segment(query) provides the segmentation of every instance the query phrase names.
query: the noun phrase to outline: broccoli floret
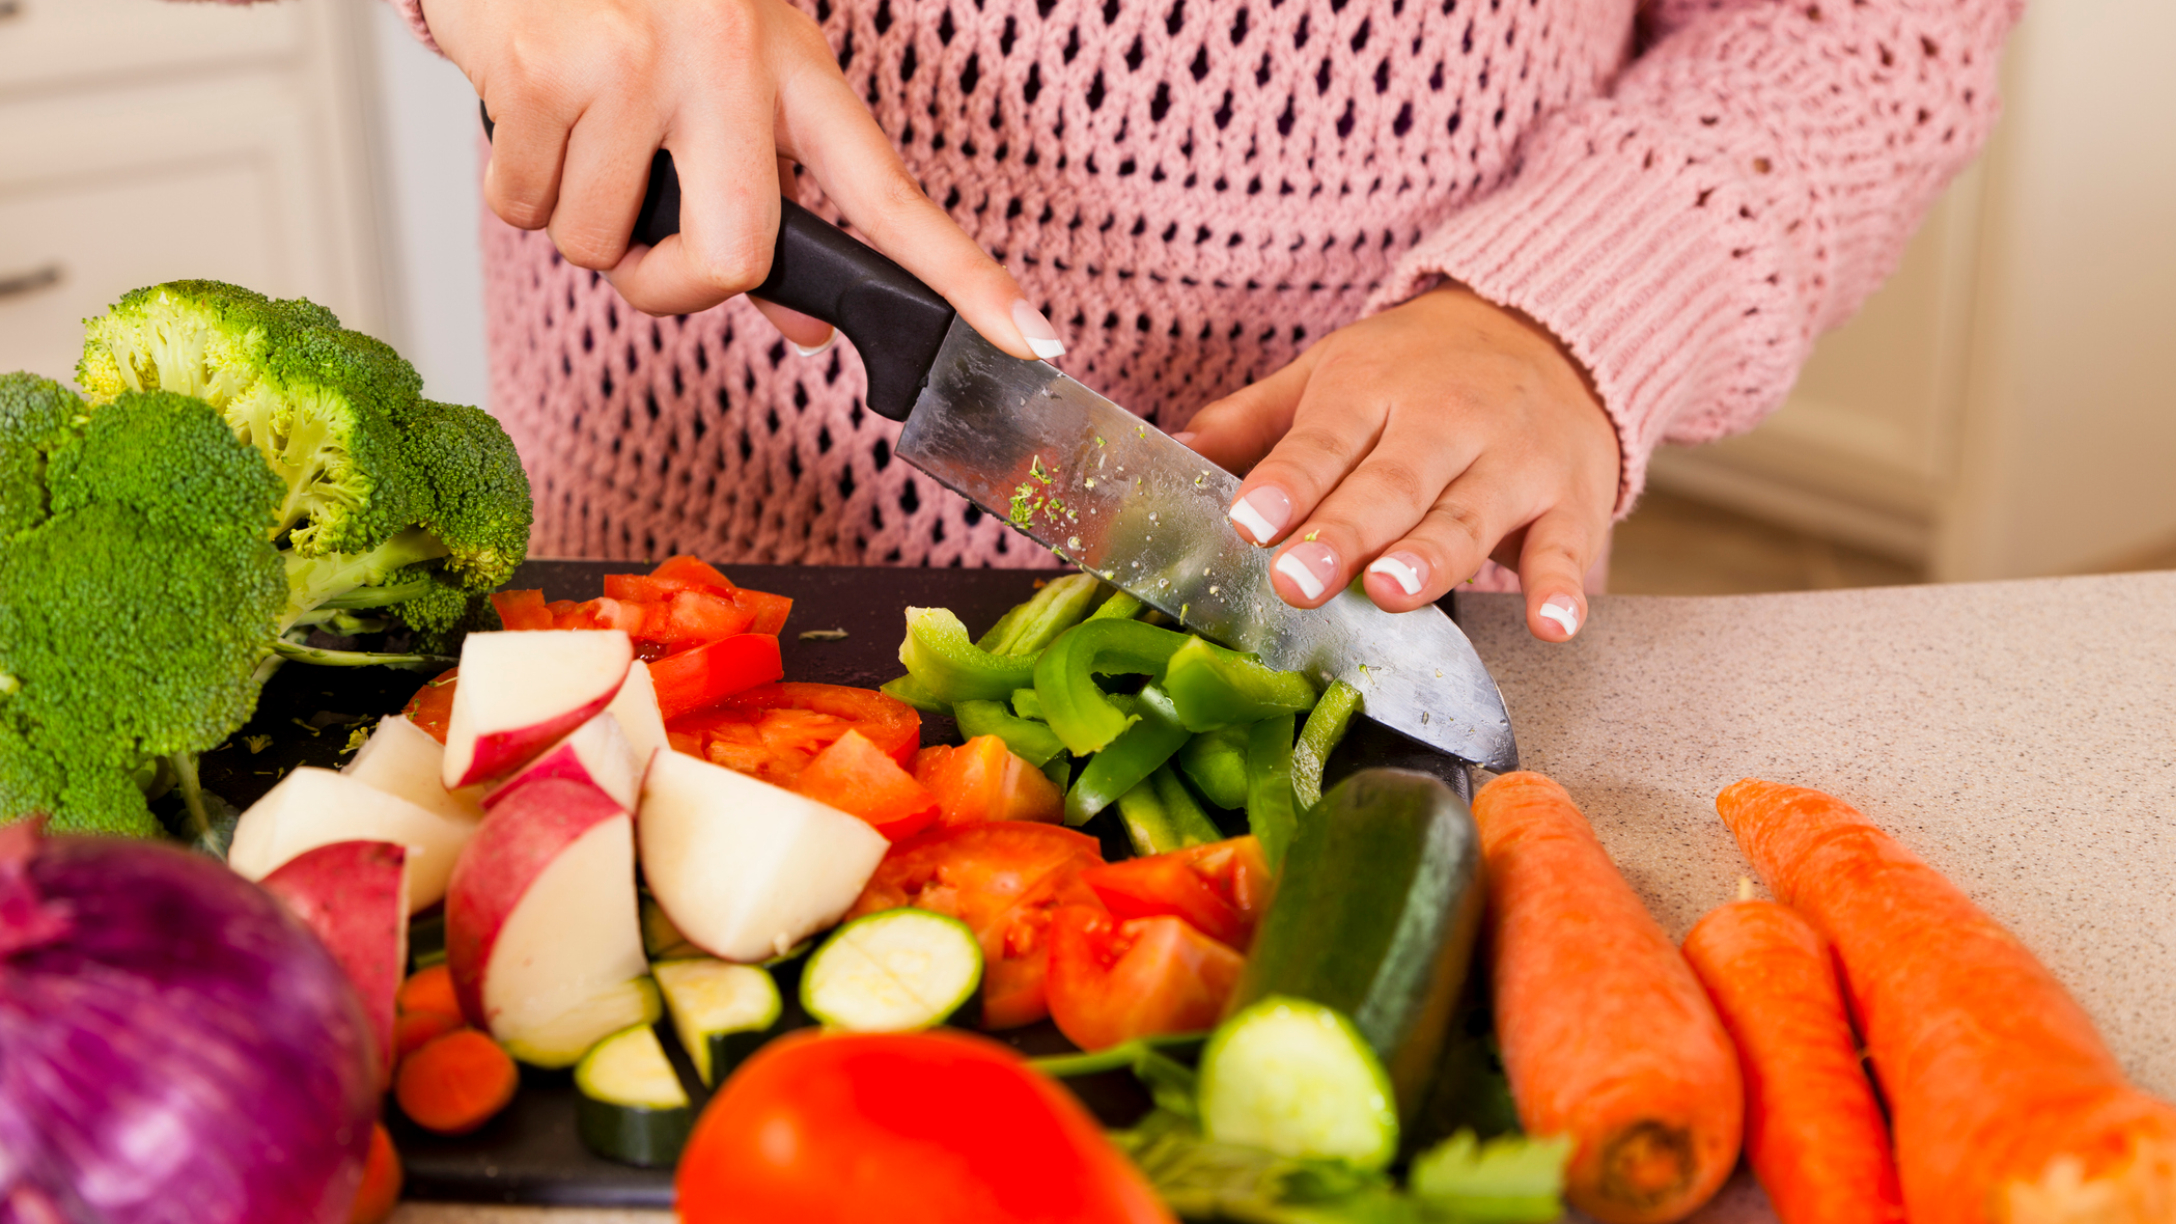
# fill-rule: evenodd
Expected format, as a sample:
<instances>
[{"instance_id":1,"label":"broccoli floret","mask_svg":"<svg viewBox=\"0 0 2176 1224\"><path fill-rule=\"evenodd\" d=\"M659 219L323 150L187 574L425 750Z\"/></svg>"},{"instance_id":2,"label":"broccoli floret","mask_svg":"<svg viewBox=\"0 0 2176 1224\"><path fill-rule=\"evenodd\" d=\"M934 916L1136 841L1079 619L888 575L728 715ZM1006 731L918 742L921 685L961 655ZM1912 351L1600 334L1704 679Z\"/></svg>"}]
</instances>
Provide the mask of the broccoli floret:
<instances>
[{"instance_id":1,"label":"broccoli floret","mask_svg":"<svg viewBox=\"0 0 2176 1224\"><path fill-rule=\"evenodd\" d=\"M423 497L419 521L449 548L445 566L469 589L488 590L504 584L524 559L532 515L531 487L510 437L495 419L479 408L418 399L401 416L410 467L422 477Z\"/></svg>"},{"instance_id":2,"label":"broccoli floret","mask_svg":"<svg viewBox=\"0 0 2176 1224\"><path fill-rule=\"evenodd\" d=\"M284 486L270 470L236 445L236 438L203 401L170 392L126 392L99 411L52 453L47 480L54 513L105 502L130 506L154 524L208 534L240 532L262 540L281 502Z\"/></svg>"},{"instance_id":3,"label":"broccoli floret","mask_svg":"<svg viewBox=\"0 0 2176 1224\"><path fill-rule=\"evenodd\" d=\"M44 473L52 451L73 436L73 431L82 424L88 407L71 391L56 382L26 373L0 375L0 538L5 538L44 520L50 512Z\"/></svg>"},{"instance_id":4,"label":"broccoli floret","mask_svg":"<svg viewBox=\"0 0 2176 1224\"><path fill-rule=\"evenodd\" d=\"M441 571L418 567L396 577L386 585L388 589L417 589L417 593L391 607L411 631L411 649L418 652L449 655L457 653L459 640L470 632L499 630L504 627L485 593L461 586Z\"/></svg>"}]
</instances>

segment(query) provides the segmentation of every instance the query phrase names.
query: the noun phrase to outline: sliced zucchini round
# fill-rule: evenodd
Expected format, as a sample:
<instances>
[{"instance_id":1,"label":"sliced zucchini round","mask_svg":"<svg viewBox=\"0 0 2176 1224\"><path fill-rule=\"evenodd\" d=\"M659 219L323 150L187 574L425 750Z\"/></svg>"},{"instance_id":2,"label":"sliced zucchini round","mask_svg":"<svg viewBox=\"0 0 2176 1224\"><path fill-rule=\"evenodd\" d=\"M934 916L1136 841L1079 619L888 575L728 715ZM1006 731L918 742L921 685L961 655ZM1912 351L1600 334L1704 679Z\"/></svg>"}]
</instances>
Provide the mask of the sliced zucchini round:
<instances>
[{"instance_id":1,"label":"sliced zucchini round","mask_svg":"<svg viewBox=\"0 0 2176 1224\"><path fill-rule=\"evenodd\" d=\"M652 967L678 1038L706 1087L716 1087L738 1064L775 1033L782 1011L782 998L771 973L758 966L734 964L706 957L662 961Z\"/></svg>"},{"instance_id":2,"label":"sliced zucchini round","mask_svg":"<svg viewBox=\"0 0 2176 1224\"><path fill-rule=\"evenodd\" d=\"M842 926L810 958L801 978L801 999L806 1012L829 1028L859 1032L891 1032L923 1029L941 1024L973 1003L982 977L982 956L972 931L958 919L915 908L901 908L868 915Z\"/></svg>"},{"instance_id":3,"label":"sliced zucchini round","mask_svg":"<svg viewBox=\"0 0 2176 1224\"><path fill-rule=\"evenodd\" d=\"M586 1147L609 1159L640 1167L669 1167L675 1163L692 1129L694 1117L687 1094L667 1058L654 1030L646 1024L622 1030L597 1043L577 1064L574 1077L578 1091L577 1130Z\"/></svg>"},{"instance_id":4,"label":"sliced zucchini round","mask_svg":"<svg viewBox=\"0 0 2176 1224\"><path fill-rule=\"evenodd\" d=\"M1398 1108L1389 1077L1368 1042L1344 1015L1320 1003L1273 995L1254 1003L1220 1025L1205 1048L1199 1068L1199 1104L1204 1132L1216 1141L1260 1148L1291 1157L1343 1160L1364 1171L1384 1168L1396 1154L1399 1134Z\"/></svg>"}]
</instances>

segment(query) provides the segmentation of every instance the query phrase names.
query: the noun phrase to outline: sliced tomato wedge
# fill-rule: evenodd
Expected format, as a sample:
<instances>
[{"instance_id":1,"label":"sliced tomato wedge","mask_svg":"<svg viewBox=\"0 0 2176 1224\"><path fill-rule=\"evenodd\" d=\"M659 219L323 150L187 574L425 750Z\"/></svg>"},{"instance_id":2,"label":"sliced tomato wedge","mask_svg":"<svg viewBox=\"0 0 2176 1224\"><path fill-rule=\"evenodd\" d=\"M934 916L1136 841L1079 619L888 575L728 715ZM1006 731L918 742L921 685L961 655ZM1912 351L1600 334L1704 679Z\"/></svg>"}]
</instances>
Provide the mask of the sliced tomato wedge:
<instances>
[{"instance_id":1,"label":"sliced tomato wedge","mask_svg":"<svg viewBox=\"0 0 2176 1224\"><path fill-rule=\"evenodd\" d=\"M666 591L693 589L725 593L730 593L740 589L717 569L690 555L680 555L667 559L646 576L658 589Z\"/></svg>"},{"instance_id":2,"label":"sliced tomato wedge","mask_svg":"<svg viewBox=\"0 0 2176 1224\"><path fill-rule=\"evenodd\" d=\"M732 594L732 601L752 619L751 632L778 634L783 631L793 603L790 597L742 588Z\"/></svg>"},{"instance_id":3,"label":"sliced tomato wedge","mask_svg":"<svg viewBox=\"0 0 2176 1224\"><path fill-rule=\"evenodd\" d=\"M856 730L848 729L840 738L816 754L795 781L794 789L803 795L855 815L895 842L917 833L938 819L938 799L897 761Z\"/></svg>"},{"instance_id":4,"label":"sliced tomato wedge","mask_svg":"<svg viewBox=\"0 0 2176 1224\"><path fill-rule=\"evenodd\" d=\"M1208 1030L1217 1023L1243 966L1244 957L1174 915L1121 919L1104 909L1067 905L1057 909L1049 925L1047 995L1051 1018L1069 1039L1086 1051L1100 1049L1138 1037Z\"/></svg>"},{"instance_id":5,"label":"sliced tomato wedge","mask_svg":"<svg viewBox=\"0 0 2176 1224\"><path fill-rule=\"evenodd\" d=\"M776 784L789 786L816 755L850 730L857 730L878 748L902 764L912 762L920 736L920 716L912 707L876 690L806 682L766 684L729 698L716 707L670 720L667 733L677 749Z\"/></svg>"},{"instance_id":6,"label":"sliced tomato wedge","mask_svg":"<svg viewBox=\"0 0 2176 1224\"><path fill-rule=\"evenodd\" d=\"M552 614L548 609L541 590L502 590L491 594L490 599L506 631L546 630L554 627Z\"/></svg>"},{"instance_id":7,"label":"sliced tomato wedge","mask_svg":"<svg viewBox=\"0 0 2176 1224\"><path fill-rule=\"evenodd\" d=\"M996 1030L1031 1023L1049 1014L1044 987L1048 966L1046 936L1053 910L1062 904L1101 910L1093 892L1080 882L1080 872L1102 861L1096 839L1058 826L1017 821L1001 821L934 829L897 844L879 866L847 917L911 905L958 918L974 931L985 957L983 1024Z\"/></svg>"},{"instance_id":8,"label":"sliced tomato wedge","mask_svg":"<svg viewBox=\"0 0 2176 1224\"><path fill-rule=\"evenodd\" d=\"M605 596L617 599L648 603L662 602L669 599L675 588L666 585L648 575L636 574L606 574L603 579L603 589Z\"/></svg>"},{"instance_id":9,"label":"sliced tomato wedge","mask_svg":"<svg viewBox=\"0 0 2176 1224\"><path fill-rule=\"evenodd\" d=\"M779 679L783 672L777 639L774 635L747 633L706 643L651 662L649 668L662 715L668 720L718 704L732 696Z\"/></svg>"},{"instance_id":10,"label":"sliced tomato wedge","mask_svg":"<svg viewBox=\"0 0 2176 1224\"><path fill-rule=\"evenodd\" d=\"M997 820L1023 820L1058 823L1063 815L1063 795L1048 777L1011 752L1000 737L988 735L973 738L957 748L923 750L916 756L916 776L936 795L942 811L941 823L950 826Z\"/></svg>"},{"instance_id":11,"label":"sliced tomato wedge","mask_svg":"<svg viewBox=\"0 0 2176 1224\"><path fill-rule=\"evenodd\" d=\"M1083 873L1083 879L1114 916L1124 919L1169 915L1183 918L1197 930L1241 952L1248 950L1256 923L1267 905L1272 877L1258 841L1250 835L1158 855L1141 857L1103 865Z\"/></svg>"},{"instance_id":12,"label":"sliced tomato wedge","mask_svg":"<svg viewBox=\"0 0 2176 1224\"><path fill-rule=\"evenodd\" d=\"M411 698L402 711L402 715L443 745L446 740L459 668L453 668L426 682Z\"/></svg>"}]
</instances>

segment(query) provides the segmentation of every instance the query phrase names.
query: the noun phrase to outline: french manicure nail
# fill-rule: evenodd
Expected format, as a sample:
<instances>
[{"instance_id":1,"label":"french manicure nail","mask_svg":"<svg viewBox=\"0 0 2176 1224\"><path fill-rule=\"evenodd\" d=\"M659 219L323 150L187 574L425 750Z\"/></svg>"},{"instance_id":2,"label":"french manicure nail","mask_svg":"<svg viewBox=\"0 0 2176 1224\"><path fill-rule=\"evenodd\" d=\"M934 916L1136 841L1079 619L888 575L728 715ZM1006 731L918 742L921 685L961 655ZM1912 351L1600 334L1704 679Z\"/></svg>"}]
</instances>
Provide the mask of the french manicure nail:
<instances>
[{"instance_id":1,"label":"french manicure nail","mask_svg":"<svg viewBox=\"0 0 2176 1224\"><path fill-rule=\"evenodd\" d=\"M1567 640L1576 634L1579 627L1579 615L1575 605L1569 597L1558 595L1546 599L1538 612L1540 617L1556 622L1563 629Z\"/></svg>"},{"instance_id":2,"label":"french manicure nail","mask_svg":"<svg viewBox=\"0 0 2176 1224\"><path fill-rule=\"evenodd\" d=\"M1250 492L1235 502L1228 511L1230 517L1253 536L1256 543L1266 545L1280 533L1291 516L1291 500L1282 491L1272 486L1262 486Z\"/></svg>"},{"instance_id":3,"label":"french manicure nail","mask_svg":"<svg viewBox=\"0 0 2176 1224\"><path fill-rule=\"evenodd\" d=\"M1170 435L1174 441L1189 447L1196 436L1195 431L1187 430L1181 430Z\"/></svg>"},{"instance_id":4,"label":"french manicure nail","mask_svg":"<svg viewBox=\"0 0 2176 1224\"><path fill-rule=\"evenodd\" d=\"M1425 585L1428 568L1427 562L1412 552L1397 552L1383 555L1368 566L1368 572L1386 575L1396 582L1407 596L1418 595Z\"/></svg>"},{"instance_id":5,"label":"french manicure nail","mask_svg":"<svg viewBox=\"0 0 2176 1224\"><path fill-rule=\"evenodd\" d=\"M1062 355L1066 351L1066 347L1047 318L1023 298L1013 304L1011 311L1012 320L1032 351L1039 359L1050 360Z\"/></svg>"},{"instance_id":6,"label":"french manicure nail","mask_svg":"<svg viewBox=\"0 0 2176 1224\"><path fill-rule=\"evenodd\" d=\"M822 343L812 347L789 341L802 358L812 358L820 355L831 349L835 345L839 333L835 327Z\"/></svg>"},{"instance_id":7,"label":"french manicure nail","mask_svg":"<svg viewBox=\"0 0 2176 1224\"><path fill-rule=\"evenodd\" d=\"M1318 599L1335 579L1337 571L1337 558L1328 546L1307 540L1289 549L1278 560L1274 568L1292 580L1307 600Z\"/></svg>"}]
</instances>

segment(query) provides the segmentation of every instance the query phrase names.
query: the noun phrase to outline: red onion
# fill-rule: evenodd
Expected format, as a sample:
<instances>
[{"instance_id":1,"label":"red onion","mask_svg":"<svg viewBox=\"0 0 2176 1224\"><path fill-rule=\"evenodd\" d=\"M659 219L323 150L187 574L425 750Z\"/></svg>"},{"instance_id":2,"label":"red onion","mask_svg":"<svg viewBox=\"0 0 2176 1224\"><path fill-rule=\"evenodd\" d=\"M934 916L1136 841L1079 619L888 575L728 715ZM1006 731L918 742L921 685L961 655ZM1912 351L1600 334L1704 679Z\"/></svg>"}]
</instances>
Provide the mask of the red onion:
<instances>
[{"instance_id":1,"label":"red onion","mask_svg":"<svg viewBox=\"0 0 2176 1224\"><path fill-rule=\"evenodd\" d=\"M352 988L328 953L273 897L211 859L174 847L115 838L41 836L35 823L0 828L0 1224L336 1224L349 1218L378 1106L369 1028Z\"/></svg>"}]
</instances>

